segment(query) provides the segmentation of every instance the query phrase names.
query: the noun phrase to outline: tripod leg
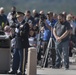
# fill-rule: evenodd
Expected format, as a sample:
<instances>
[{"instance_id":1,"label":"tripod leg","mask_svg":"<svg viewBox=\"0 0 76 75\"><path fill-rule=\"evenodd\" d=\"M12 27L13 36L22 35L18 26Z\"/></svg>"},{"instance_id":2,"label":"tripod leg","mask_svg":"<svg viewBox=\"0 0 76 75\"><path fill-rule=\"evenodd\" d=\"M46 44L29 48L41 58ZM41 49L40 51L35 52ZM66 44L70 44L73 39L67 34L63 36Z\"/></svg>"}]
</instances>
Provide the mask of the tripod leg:
<instances>
[{"instance_id":1,"label":"tripod leg","mask_svg":"<svg viewBox=\"0 0 76 75\"><path fill-rule=\"evenodd\" d=\"M51 38L50 38L46 51L44 59L44 62L43 67L46 67L46 63L47 61L50 48Z\"/></svg>"},{"instance_id":2,"label":"tripod leg","mask_svg":"<svg viewBox=\"0 0 76 75\"><path fill-rule=\"evenodd\" d=\"M45 58L46 50L48 42L46 41L44 41L43 44L43 55L42 64L42 68L44 63Z\"/></svg>"},{"instance_id":3,"label":"tripod leg","mask_svg":"<svg viewBox=\"0 0 76 75\"><path fill-rule=\"evenodd\" d=\"M51 53L52 63L52 67L56 66L55 65L56 56L56 52L55 49L51 49Z\"/></svg>"}]
</instances>

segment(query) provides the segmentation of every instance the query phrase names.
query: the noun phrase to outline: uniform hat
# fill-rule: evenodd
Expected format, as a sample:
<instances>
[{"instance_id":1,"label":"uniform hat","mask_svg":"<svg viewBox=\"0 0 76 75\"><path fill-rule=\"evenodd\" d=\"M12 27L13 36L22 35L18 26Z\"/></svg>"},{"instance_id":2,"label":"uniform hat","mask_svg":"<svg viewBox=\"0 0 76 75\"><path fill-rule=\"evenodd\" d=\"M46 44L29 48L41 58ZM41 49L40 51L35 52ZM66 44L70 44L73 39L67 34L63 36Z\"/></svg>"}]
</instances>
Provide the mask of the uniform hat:
<instances>
[{"instance_id":1,"label":"uniform hat","mask_svg":"<svg viewBox=\"0 0 76 75\"><path fill-rule=\"evenodd\" d=\"M17 18L21 16L24 16L24 13L22 12L17 12L16 15Z\"/></svg>"}]
</instances>

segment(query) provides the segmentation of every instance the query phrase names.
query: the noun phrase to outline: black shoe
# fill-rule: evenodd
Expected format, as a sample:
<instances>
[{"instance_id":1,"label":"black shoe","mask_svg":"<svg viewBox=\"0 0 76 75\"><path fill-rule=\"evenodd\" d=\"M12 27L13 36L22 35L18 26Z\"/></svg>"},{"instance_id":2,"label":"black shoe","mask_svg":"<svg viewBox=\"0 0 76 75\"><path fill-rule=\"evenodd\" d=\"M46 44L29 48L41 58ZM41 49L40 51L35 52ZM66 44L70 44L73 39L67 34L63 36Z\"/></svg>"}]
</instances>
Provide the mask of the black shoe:
<instances>
[{"instance_id":1,"label":"black shoe","mask_svg":"<svg viewBox=\"0 0 76 75\"><path fill-rule=\"evenodd\" d=\"M16 74L18 75L27 75L24 73L20 72L18 73Z\"/></svg>"},{"instance_id":2,"label":"black shoe","mask_svg":"<svg viewBox=\"0 0 76 75\"><path fill-rule=\"evenodd\" d=\"M8 74L17 74L17 72L11 71L12 72L8 72Z\"/></svg>"},{"instance_id":3,"label":"black shoe","mask_svg":"<svg viewBox=\"0 0 76 75\"><path fill-rule=\"evenodd\" d=\"M65 70L69 70L69 67L65 67Z\"/></svg>"},{"instance_id":4,"label":"black shoe","mask_svg":"<svg viewBox=\"0 0 76 75\"><path fill-rule=\"evenodd\" d=\"M65 70L69 70L69 68L65 68Z\"/></svg>"},{"instance_id":5,"label":"black shoe","mask_svg":"<svg viewBox=\"0 0 76 75\"><path fill-rule=\"evenodd\" d=\"M55 68L55 66L51 66L51 68Z\"/></svg>"},{"instance_id":6,"label":"black shoe","mask_svg":"<svg viewBox=\"0 0 76 75\"><path fill-rule=\"evenodd\" d=\"M60 66L54 66L51 68L56 69L60 69Z\"/></svg>"},{"instance_id":7,"label":"black shoe","mask_svg":"<svg viewBox=\"0 0 76 75\"><path fill-rule=\"evenodd\" d=\"M53 67L53 69L60 69L60 67Z\"/></svg>"}]
</instances>

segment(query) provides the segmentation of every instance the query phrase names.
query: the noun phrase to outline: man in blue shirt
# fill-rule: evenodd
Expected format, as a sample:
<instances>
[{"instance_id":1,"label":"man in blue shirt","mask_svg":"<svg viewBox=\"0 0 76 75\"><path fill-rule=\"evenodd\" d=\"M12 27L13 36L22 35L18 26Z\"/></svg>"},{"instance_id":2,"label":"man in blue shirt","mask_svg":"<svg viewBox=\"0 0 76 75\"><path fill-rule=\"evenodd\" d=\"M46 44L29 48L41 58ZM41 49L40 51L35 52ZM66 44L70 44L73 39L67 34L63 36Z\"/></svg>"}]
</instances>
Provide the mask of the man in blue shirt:
<instances>
[{"instance_id":1,"label":"man in blue shirt","mask_svg":"<svg viewBox=\"0 0 76 75\"><path fill-rule=\"evenodd\" d=\"M43 40L43 47L44 55L45 55L47 47L50 37L53 38L54 38L53 34L52 33L54 25L56 22L53 18L53 12L48 12L47 15L47 21L46 19L44 27ZM51 49L52 62L52 68L55 64L55 50L53 50Z\"/></svg>"}]
</instances>

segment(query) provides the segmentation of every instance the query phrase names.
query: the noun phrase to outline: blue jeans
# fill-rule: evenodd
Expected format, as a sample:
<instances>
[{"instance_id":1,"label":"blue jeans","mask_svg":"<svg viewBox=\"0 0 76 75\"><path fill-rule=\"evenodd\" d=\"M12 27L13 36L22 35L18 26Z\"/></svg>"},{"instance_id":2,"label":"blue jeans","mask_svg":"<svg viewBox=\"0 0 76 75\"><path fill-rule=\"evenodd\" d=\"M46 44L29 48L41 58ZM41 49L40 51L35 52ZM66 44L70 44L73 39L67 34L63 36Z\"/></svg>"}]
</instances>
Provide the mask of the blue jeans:
<instances>
[{"instance_id":1,"label":"blue jeans","mask_svg":"<svg viewBox=\"0 0 76 75\"><path fill-rule=\"evenodd\" d=\"M65 68L69 68L69 41L65 41L65 42L58 43L58 42L55 43L56 53L56 65L55 63L56 67L60 67L61 65L62 56L62 52L63 52L64 60L64 64Z\"/></svg>"}]
</instances>

